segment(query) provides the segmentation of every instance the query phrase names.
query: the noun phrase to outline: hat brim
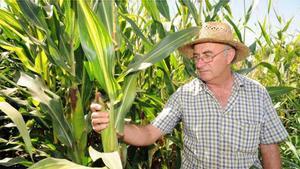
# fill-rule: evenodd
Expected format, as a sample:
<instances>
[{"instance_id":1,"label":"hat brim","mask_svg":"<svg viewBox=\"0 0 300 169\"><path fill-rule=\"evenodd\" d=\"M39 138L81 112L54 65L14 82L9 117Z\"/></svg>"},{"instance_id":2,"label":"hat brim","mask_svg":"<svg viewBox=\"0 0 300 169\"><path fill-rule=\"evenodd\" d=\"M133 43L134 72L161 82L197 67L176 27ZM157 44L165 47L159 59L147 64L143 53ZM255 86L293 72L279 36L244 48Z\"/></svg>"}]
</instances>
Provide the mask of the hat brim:
<instances>
[{"instance_id":1,"label":"hat brim","mask_svg":"<svg viewBox=\"0 0 300 169\"><path fill-rule=\"evenodd\" d=\"M245 59L245 58L249 56L250 51L248 47L242 43L236 41L232 41L220 40L208 38L202 38L204 39L199 39L185 45L179 48L179 51L184 55L189 58L192 58L193 56L193 46L196 44L211 42L214 43L220 43L229 45L236 49L236 57L234 61L234 63Z\"/></svg>"}]
</instances>

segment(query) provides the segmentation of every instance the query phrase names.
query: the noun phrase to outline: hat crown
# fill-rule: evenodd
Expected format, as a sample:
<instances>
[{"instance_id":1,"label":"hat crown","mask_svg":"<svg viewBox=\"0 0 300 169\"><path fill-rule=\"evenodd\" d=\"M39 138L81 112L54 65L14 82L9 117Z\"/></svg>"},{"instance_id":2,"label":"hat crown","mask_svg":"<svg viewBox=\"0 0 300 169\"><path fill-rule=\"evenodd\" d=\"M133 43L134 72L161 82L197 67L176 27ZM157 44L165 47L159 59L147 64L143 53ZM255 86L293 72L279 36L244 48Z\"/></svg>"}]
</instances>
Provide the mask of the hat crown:
<instances>
[{"instance_id":1,"label":"hat crown","mask_svg":"<svg viewBox=\"0 0 300 169\"><path fill-rule=\"evenodd\" d=\"M200 40L201 39L213 39L220 40L231 41L235 38L233 38L233 34L231 29L230 26L224 23L218 22L205 22L200 30L199 35Z\"/></svg>"}]
</instances>

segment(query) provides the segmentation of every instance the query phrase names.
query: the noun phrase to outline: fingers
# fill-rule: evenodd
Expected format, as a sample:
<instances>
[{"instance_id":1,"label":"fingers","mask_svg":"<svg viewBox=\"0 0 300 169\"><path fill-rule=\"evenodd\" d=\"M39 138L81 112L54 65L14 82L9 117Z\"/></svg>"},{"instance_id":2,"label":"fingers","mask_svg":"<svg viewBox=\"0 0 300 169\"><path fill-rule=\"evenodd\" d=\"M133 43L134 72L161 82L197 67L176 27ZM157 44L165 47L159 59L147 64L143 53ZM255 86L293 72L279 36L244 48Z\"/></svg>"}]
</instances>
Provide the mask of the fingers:
<instances>
[{"instance_id":1,"label":"fingers","mask_svg":"<svg viewBox=\"0 0 300 169\"><path fill-rule=\"evenodd\" d=\"M109 123L109 117L107 112L93 112L91 118L92 127L94 131L99 132L100 132L104 129L108 127Z\"/></svg>"},{"instance_id":2,"label":"fingers","mask_svg":"<svg viewBox=\"0 0 300 169\"><path fill-rule=\"evenodd\" d=\"M98 125L93 125L93 130L98 133L102 131L103 130L108 127L108 124L96 124Z\"/></svg>"},{"instance_id":3,"label":"fingers","mask_svg":"<svg viewBox=\"0 0 300 169\"><path fill-rule=\"evenodd\" d=\"M92 103L90 106L90 108L92 112L99 111L103 108L102 107L101 105L96 103Z\"/></svg>"},{"instance_id":4,"label":"fingers","mask_svg":"<svg viewBox=\"0 0 300 169\"><path fill-rule=\"evenodd\" d=\"M94 103L92 103L90 107L91 111L92 111L91 118L91 123L94 131L99 132L100 132L104 129L108 127L109 123L109 116L108 112L101 112L102 107L101 106L101 105Z\"/></svg>"}]
</instances>

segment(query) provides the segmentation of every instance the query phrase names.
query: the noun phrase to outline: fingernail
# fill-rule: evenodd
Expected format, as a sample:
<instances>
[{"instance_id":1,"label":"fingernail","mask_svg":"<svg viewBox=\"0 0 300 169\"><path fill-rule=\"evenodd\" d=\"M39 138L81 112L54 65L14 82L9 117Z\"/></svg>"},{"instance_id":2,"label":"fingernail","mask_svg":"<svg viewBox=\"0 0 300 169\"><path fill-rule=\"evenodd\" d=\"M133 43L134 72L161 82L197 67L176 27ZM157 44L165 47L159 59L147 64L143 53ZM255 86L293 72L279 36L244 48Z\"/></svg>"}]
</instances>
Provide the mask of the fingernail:
<instances>
[{"instance_id":1,"label":"fingernail","mask_svg":"<svg viewBox=\"0 0 300 169\"><path fill-rule=\"evenodd\" d=\"M95 105L95 109L100 110L101 109L101 105L97 104Z\"/></svg>"}]
</instances>

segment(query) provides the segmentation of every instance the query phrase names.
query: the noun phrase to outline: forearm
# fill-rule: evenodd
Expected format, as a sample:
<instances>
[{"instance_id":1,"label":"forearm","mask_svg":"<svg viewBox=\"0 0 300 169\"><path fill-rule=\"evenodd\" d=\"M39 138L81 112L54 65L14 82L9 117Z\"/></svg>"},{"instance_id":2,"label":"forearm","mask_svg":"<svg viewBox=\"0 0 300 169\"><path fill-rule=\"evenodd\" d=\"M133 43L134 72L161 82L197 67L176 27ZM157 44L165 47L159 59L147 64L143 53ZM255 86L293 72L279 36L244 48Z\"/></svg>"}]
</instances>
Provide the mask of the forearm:
<instances>
[{"instance_id":1,"label":"forearm","mask_svg":"<svg viewBox=\"0 0 300 169\"><path fill-rule=\"evenodd\" d=\"M123 141L128 144L138 146L146 146L152 144L162 135L161 131L157 128L149 124L150 125L142 126L138 126L130 124L131 125L126 125L125 124Z\"/></svg>"},{"instance_id":2,"label":"forearm","mask_svg":"<svg viewBox=\"0 0 300 169\"><path fill-rule=\"evenodd\" d=\"M280 169L281 167L281 162L279 146L276 144L261 144L260 147L262 156L263 166L264 169Z\"/></svg>"}]
</instances>

